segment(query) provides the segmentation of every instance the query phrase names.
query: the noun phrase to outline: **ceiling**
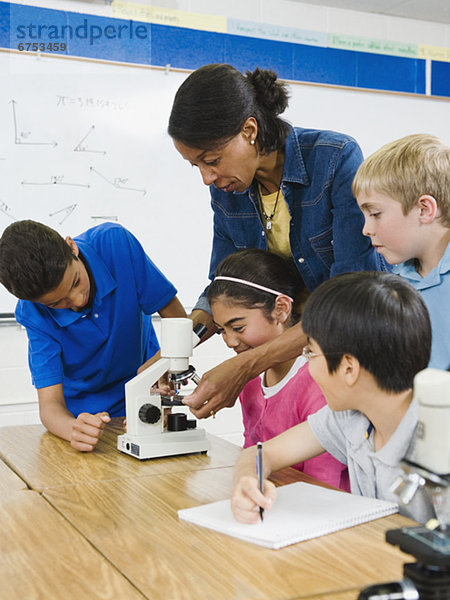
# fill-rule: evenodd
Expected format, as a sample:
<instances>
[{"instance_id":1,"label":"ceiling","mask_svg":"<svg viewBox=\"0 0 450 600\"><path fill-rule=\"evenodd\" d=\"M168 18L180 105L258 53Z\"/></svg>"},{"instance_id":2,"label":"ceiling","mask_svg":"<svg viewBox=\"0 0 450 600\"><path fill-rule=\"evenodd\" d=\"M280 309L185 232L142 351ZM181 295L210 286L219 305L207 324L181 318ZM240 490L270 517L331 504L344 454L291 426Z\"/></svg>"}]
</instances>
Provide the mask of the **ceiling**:
<instances>
[{"instance_id":1,"label":"ceiling","mask_svg":"<svg viewBox=\"0 0 450 600\"><path fill-rule=\"evenodd\" d=\"M445 24L450 24L450 0L290 0L308 4L373 13L426 21L432 21ZM111 4L112 0L80 0L78 1L104 4ZM158 4L152 0L137 0L137 2L147 4Z\"/></svg>"},{"instance_id":2,"label":"ceiling","mask_svg":"<svg viewBox=\"0 0 450 600\"><path fill-rule=\"evenodd\" d=\"M356 11L373 13L419 20L432 21L440 23L450 24L450 0L290 0L314 5L327 6L335 8L355 10Z\"/></svg>"}]
</instances>

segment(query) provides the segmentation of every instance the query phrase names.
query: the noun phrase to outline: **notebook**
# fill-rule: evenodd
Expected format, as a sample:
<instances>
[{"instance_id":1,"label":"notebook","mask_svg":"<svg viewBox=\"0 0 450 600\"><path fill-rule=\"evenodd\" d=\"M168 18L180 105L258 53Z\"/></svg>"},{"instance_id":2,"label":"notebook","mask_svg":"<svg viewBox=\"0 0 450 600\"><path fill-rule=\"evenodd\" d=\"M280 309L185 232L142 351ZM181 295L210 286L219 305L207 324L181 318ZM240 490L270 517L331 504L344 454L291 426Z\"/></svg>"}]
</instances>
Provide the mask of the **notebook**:
<instances>
[{"instance_id":1,"label":"notebook","mask_svg":"<svg viewBox=\"0 0 450 600\"><path fill-rule=\"evenodd\" d=\"M276 549L344 529L397 512L399 507L396 503L364 497L301 482L297 482L277 488L277 498L271 510L264 513L264 521L253 525L237 523L232 514L229 500L220 501L188 509L178 510L179 519L253 543L270 548Z\"/></svg>"}]
</instances>

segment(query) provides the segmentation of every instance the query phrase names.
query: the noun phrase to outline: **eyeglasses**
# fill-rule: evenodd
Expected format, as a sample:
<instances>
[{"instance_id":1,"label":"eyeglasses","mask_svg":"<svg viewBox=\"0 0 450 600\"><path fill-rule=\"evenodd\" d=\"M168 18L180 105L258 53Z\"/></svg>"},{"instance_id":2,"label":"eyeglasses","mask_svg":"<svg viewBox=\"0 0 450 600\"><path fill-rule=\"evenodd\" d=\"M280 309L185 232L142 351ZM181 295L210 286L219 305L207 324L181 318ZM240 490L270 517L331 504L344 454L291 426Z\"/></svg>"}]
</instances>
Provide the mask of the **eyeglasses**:
<instances>
[{"instance_id":1,"label":"eyeglasses","mask_svg":"<svg viewBox=\"0 0 450 600\"><path fill-rule=\"evenodd\" d=\"M300 355L304 358L309 362L312 358L320 356L324 356L324 354L316 353L310 351L306 345L303 349L302 355Z\"/></svg>"},{"instance_id":2,"label":"eyeglasses","mask_svg":"<svg viewBox=\"0 0 450 600\"><path fill-rule=\"evenodd\" d=\"M301 356L307 360L309 362L312 358L320 356L338 356L342 357L343 356L343 352L323 353L315 353L308 349L308 346L304 346Z\"/></svg>"}]
</instances>

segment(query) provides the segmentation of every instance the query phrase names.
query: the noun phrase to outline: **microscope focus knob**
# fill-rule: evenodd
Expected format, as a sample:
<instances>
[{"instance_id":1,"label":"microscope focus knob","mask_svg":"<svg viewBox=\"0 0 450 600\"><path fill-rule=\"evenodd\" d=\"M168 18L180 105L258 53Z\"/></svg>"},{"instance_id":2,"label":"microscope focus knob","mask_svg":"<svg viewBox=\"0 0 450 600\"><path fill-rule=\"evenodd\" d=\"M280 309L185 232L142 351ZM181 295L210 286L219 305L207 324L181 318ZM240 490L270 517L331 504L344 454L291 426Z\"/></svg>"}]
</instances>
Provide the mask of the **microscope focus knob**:
<instances>
[{"instance_id":1,"label":"microscope focus knob","mask_svg":"<svg viewBox=\"0 0 450 600\"><path fill-rule=\"evenodd\" d=\"M141 406L138 414L139 418L142 422L152 424L156 423L160 420L161 416L161 411L159 407L155 405L147 403Z\"/></svg>"}]
</instances>

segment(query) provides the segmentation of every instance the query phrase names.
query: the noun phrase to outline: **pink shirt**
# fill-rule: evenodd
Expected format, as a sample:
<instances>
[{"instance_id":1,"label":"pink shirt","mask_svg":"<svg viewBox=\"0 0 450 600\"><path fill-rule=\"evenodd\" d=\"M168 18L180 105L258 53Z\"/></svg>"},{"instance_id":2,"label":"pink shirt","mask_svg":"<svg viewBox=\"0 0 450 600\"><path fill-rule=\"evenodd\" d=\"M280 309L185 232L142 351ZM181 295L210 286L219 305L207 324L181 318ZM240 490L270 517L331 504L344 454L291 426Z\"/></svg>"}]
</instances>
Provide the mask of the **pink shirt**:
<instances>
[{"instance_id":1,"label":"pink shirt","mask_svg":"<svg viewBox=\"0 0 450 600\"><path fill-rule=\"evenodd\" d=\"M295 374L296 361L290 373L286 377L287 381L278 392L268 397L264 396L260 376L247 383L240 395L243 416L244 430L244 448L255 444L259 441L263 442L306 420L308 415L316 412L325 405L326 401L319 388L309 373L307 364L302 365ZM326 452L316 457L295 465L294 468L343 490L350 491L347 467Z\"/></svg>"}]
</instances>

